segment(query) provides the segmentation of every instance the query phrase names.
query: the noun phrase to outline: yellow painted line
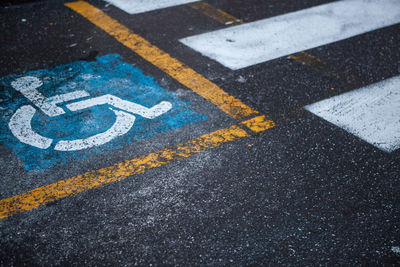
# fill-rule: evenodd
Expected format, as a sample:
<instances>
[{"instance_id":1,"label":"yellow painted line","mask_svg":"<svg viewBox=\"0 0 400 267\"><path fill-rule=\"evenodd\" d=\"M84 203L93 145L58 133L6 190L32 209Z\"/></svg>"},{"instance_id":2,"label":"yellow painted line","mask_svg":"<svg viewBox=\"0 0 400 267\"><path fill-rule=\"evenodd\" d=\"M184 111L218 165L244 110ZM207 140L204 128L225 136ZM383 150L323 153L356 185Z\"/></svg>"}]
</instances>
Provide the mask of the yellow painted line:
<instances>
[{"instance_id":1,"label":"yellow painted line","mask_svg":"<svg viewBox=\"0 0 400 267\"><path fill-rule=\"evenodd\" d=\"M354 75L345 73L340 71L335 71L330 68L328 64L319 58L311 54L304 51L302 51L288 56L290 58L298 62L303 65L305 65L318 72L331 77L336 77L347 82L349 84L357 88L365 85L359 78ZM196 2L187 4L189 6L223 24L231 26L245 23L243 21L205 2L200 1Z\"/></svg>"},{"instance_id":2,"label":"yellow painted line","mask_svg":"<svg viewBox=\"0 0 400 267\"><path fill-rule=\"evenodd\" d=\"M160 49L153 45L143 38L104 13L95 7L84 1L78 1L64 4L72 9L112 36L121 43L163 71L188 88L194 91L201 96L217 106L229 115L236 119L241 119L259 113L243 103L238 99L228 94L219 87L201 75Z\"/></svg>"},{"instance_id":3,"label":"yellow painted line","mask_svg":"<svg viewBox=\"0 0 400 267\"><path fill-rule=\"evenodd\" d=\"M245 23L243 21L205 2L200 1L196 2L187 4L188 6L217 21L223 24L231 26ZM320 59L306 52L302 51L288 56L290 58L300 63L309 67L318 72L327 72L327 64Z\"/></svg>"},{"instance_id":4,"label":"yellow painted line","mask_svg":"<svg viewBox=\"0 0 400 267\"><path fill-rule=\"evenodd\" d=\"M5 218L19 212L25 212L54 201L77 194L81 192L99 187L103 185L122 180L130 176L140 174L152 168L159 167L177 160L181 160L190 156L222 145L228 142L234 141L250 135L246 131L235 125L227 128L215 131L170 148L163 149L157 152L146 154L133 159L118 163L108 167L92 171L47 185L32 190L21 194L0 200L0 218Z\"/></svg>"},{"instance_id":5,"label":"yellow painted line","mask_svg":"<svg viewBox=\"0 0 400 267\"><path fill-rule=\"evenodd\" d=\"M296 53L288 56L292 59L300 63L309 67L314 70L330 77L336 78L345 81L350 85L356 88L362 87L364 84L356 75L346 73L340 70L335 70L325 62L318 58L306 52L302 51L303 52Z\"/></svg>"},{"instance_id":6,"label":"yellow painted line","mask_svg":"<svg viewBox=\"0 0 400 267\"><path fill-rule=\"evenodd\" d=\"M14 215L15 213L28 211L51 202L77 194L81 192L99 187L103 185L122 180L130 176L140 174L150 169L189 157L194 154L202 152L251 135L237 125L206 134L181 144L152 153L145 154L136 158L115 164L111 166L89 172L34 189L24 193L0 200L0 218L5 218ZM205 78L144 39L91 5L83 1L65 4L80 14L141 56L170 75L185 86L193 90L206 99L215 104L232 117L241 119L259 113L228 94L220 88ZM257 117L241 122L254 132L263 131L275 126L272 121L266 120L265 116L261 115Z\"/></svg>"},{"instance_id":7,"label":"yellow painted line","mask_svg":"<svg viewBox=\"0 0 400 267\"><path fill-rule=\"evenodd\" d=\"M258 116L254 118L242 122L240 123L244 125L247 127L252 130L252 131L257 133L274 127L275 125L275 123L271 120L267 120L265 115L261 115L263 116Z\"/></svg>"},{"instance_id":8,"label":"yellow painted line","mask_svg":"<svg viewBox=\"0 0 400 267\"><path fill-rule=\"evenodd\" d=\"M361 84L358 78L353 75L344 75L344 73L338 72L333 71L329 69L328 64L319 58L311 54L304 51L302 51L288 56L301 64L309 67L315 71L325 74L329 76L335 76L335 72L337 75L336 75L352 84ZM200 2L189 3L188 6L219 22L228 26L238 25L244 23L243 21L205 2L199 1Z\"/></svg>"},{"instance_id":9,"label":"yellow painted line","mask_svg":"<svg viewBox=\"0 0 400 267\"><path fill-rule=\"evenodd\" d=\"M318 72L326 72L327 65L325 62L318 58L310 54L303 51L288 56L290 58L304 65L306 65Z\"/></svg>"},{"instance_id":10,"label":"yellow painted line","mask_svg":"<svg viewBox=\"0 0 400 267\"><path fill-rule=\"evenodd\" d=\"M225 25L230 26L241 24L243 24L242 20L235 17L205 2L199 1L200 2L195 2L187 4L190 7L211 18Z\"/></svg>"}]
</instances>

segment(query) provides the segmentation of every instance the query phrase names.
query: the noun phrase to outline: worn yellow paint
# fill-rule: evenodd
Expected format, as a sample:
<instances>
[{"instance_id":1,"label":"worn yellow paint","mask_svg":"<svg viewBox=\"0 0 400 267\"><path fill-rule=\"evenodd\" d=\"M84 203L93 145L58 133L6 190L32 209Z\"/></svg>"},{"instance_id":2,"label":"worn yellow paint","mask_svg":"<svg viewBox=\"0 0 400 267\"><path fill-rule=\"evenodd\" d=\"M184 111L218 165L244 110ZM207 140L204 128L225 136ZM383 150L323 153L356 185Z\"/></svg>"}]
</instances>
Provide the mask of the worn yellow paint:
<instances>
[{"instance_id":1,"label":"worn yellow paint","mask_svg":"<svg viewBox=\"0 0 400 267\"><path fill-rule=\"evenodd\" d=\"M14 196L0 200L0 218L6 218L18 212L23 212L28 211L50 202L63 198L110 183L124 179L130 176L142 173L147 170L167 164L174 161L186 158L194 154L206 151L212 148L218 147L225 143L240 139L249 135L246 131L235 125L227 128L215 131L178 145L152 153L146 154L130 160L115 164L111 166L89 172L51 184L37 188L27 192Z\"/></svg>"},{"instance_id":2,"label":"worn yellow paint","mask_svg":"<svg viewBox=\"0 0 400 267\"><path fill-rule=\"evenodd\" d=\"M238 99L228 94L219 87L201 75L171 56L167 53L153 45L149 42L137 34L133 33L132 31L90 4L84 1L78 1L64 4L72 9L109 34L143 58L162 70L179 82L188 88L194 91L204 98L216 105L226 113L236 119L243 119L258 112L243 103Z\"/></svg>"},{"instance_id":3,"label":"worn yellow paint","mask_svg":"<svg viewBox=\"0 0 400 267\"><path fill-rule=\"evenodd\" d=\"M288 56L290 57L290 58L304 65L306 65L318 72L325 72L326 66L327 65L325 62L318 58L306 52L302 51Z\"/></svg>"},{"instance_id":4,"label":"worn yellow paint","mask_svg":"<svg viewBox=\"0 0 400 267\"><path fill-rule=\"evenodd\" d=\"M291 58L302 64L307 66L316 71L327 76L331 77L345 81L350 85L355 88L361 87L365 84L356 76L352 74L349 74L338 69L334 69L333 67L322 60L306 52L302 51L288 56Z\"/></svg>"},{"instance_id":5,"label":"worn yellow paint","mask_svg":"<svg viewBox=\"0 0 400 267\"><path fill-rule=\"evenodd\" d=\"M241 24L243 24L243 21L229 14L224 11L213 6L205 2L200 1L198 2L189 3L188 6L213 19L225 25L230 26Z\"/></svg>"},{"instance_id":6,"label":"worn yellow paint","mask_svg":"<svg viewBox=\"0 0 400 267\"><path fill-rule=\"evenodd\" d=\"M196 10L197 10L205 15L210 17L219 22L223 24L231 26L245 23L243 21L205 2L199 1L200 2L195 2L187 4L187 5ZM304 65L306 65L319 72L324 72L326 68L326 63L320 59L306 52L302 51L288 56L290 58Z\"/></svg>"},{"instance_id":7,"label":"worn yellow paint","mask_svg":"<svg viewBox=\"0 0 400 267\"><path fill-rule=\"evenodd\" d=\"M231 26L245 23L243 21L205 2L199 1L200 2L195 2L187 4L187 5L196 10L197 10L205 15L210 17L219 22L223 24ZM300 63L309 67L318 72L326 74L330 74L326 63L322 60L304 51L302 51L288 56L290 58Z\"/></svg>"},{"instance_id":8,"label":"worn yellow paint","mask_svg":"<svg viewBox=\"0 0 400 267\"><path fill-rule=\"evenodd\" d=\"M34 189L24 193L0 200L0 218L5 218L19 212L25 212L54 201L77 194L81 192L99 187L106 184L122 180L130 176L142 173L150 169L164 165L225 144L250 135L236 124L227 128L206 134L173 147L163 149L157 152L145 154L136 158L115 164L111 166L89 172ZM237 119L242 119L258 113L237 99L229 95L220 88L205 78L144 39L91 5L83 1L65 4L80 14L115 38L120 42L165 72L184 85L219 107L228 114ZM242 122L246 126L254 132L259 132L274 127L274 123L263 116L259 116Z\"/></svg>"},{"instance_id":9,"label":"worn yellow paint","mask_svg":"<svg viewBox=\"0 0 400 267\"><path fill-rule=\"evenodd\" d=\"M196 10L197 10L207 16L212 18L217 21L223 24L230 26L236 25L245 23L243 21L205 2L199 1L200 2L195 2L187 4L187 5ZM290 58L300 63L309 67L318 72L328 74L327 65L324 61L304 51L302 51L288 56Z\"/></svg>"},{"instance_id":10,"label":"worn yellow paint","mask_svg":"<svg viewBox=\"0 0 400 267\"><path fill-rule=\"evenodd\" d=\"M244 125L253 131L257 133L274 127L275 125L275 123L271 120L267 120L265 115L261 115L245 121L241 122Z\"/></svg>"}]
</instances>

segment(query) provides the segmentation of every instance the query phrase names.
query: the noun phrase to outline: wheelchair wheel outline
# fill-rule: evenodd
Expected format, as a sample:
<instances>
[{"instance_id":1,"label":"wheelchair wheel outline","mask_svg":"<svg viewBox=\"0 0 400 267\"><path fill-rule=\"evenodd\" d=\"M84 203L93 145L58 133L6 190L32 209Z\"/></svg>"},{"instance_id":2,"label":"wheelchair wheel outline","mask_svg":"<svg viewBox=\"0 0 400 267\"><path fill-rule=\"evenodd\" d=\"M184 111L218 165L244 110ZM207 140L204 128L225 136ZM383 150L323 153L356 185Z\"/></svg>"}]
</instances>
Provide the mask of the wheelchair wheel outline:
<instances>
[{"instance_id":1,"label":"wheelchair wheel outline","mask_svg":"<svg viewBox=\"0 0 400 267\"><path fill-rule=\"evenodd\" d=\"M104 144L119 136L126 134L132 127L135 121L135 116L126 112L109 108L116 115L116 119L114 123L107 131L93 135L87 138L71 140L59 140L55 145L54 150L61 151L75 151L85 149ZM32 105L26 105L19 108L12 116L9 123L9 127L14 136L23 143L42 149L46 149L50 147L54 140L40 135L34 131L31 126L31 120L37 111Z\"/></svg>"},{"instance_id":2,"label":"wheelchair wheel outline","mask_svg":"<svg viewBox=\"0 0 400 267\"><path fill-rule=\"evenodd\" d=\"M125 100L113 95L108 94L100 96L86 99L68 104L64 107L73 112L101 105L110 105L109 109L115 114L116 118L115 122L109 129L104 132L96 134L86 138L71 140L58 140L54 147L54 150L61 151L76 151L102 145L114 139L127 133L132 127L136 119L135 115L139 115L148 119L153 119L167 112L172 108L172 104L167 101L162 101L150 108L148 108L130 101ZM60 115L65 114L64 110L56 105L65 102L91 96L85 91L75 91L47 98L42 95L37 89L43 84L37 77L29 76L25 76L17 79L11 83L12 87L23 94L27 98L40 110L45 114L51 117L56 117ZM12 116L8 125L13 135L21 142L41 149L47 149L52 145L54 140L50 138L42 136L33 131L31 124L32 119L38 110L33 105L25 105L18 108Z\"/></svg>"}]
</instances>

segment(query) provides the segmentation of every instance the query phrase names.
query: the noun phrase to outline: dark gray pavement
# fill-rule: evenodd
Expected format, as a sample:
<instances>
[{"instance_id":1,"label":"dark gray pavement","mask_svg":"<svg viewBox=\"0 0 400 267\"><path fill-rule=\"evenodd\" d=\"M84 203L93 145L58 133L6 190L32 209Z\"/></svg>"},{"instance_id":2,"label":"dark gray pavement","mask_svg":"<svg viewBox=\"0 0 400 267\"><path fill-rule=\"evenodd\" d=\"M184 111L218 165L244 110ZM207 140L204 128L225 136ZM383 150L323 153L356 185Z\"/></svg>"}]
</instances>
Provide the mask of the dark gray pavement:
<instances>
[{"instance_id":1,"label":"dark gray pavement","mask_svg":"<svg viewBox=\"0 0 400 267\"><path fill-rule=\"evenodd\" d=\"M400 74L400 24L306 51L328 63L331 73L318 72L287 57L281 58L235 71L226 68L178 42L181 38L226 27L185 5L134 15L130 15L105 2L94 0L89 2L104 12L218 85L226 92L266 115L276 123L276 127L140 174L59 200L29 211L0 220L0 266L98 265L102 266L165 265L400 265L400 252L396 250L400 245L400 151L384 152L342 129L319 118L303 109L305 105L359 88L356 84L343 79L343 75L355 75L364 86ZM0 46L0 77L56 66L116 53L122 56L123 60L139 68L147 75L154 77L160 85L190 103L191 110L207 116L207 120L163 133L87 158L68 161L65 165L42 171L27 171L23 163L5 143L0 143L0 198L6 198L89 171L101 168L195 138L201 135L232 125L235 121L216 107L140 57L84 18L65 6L64 0L3 4L0 10L1 41ZM250 1L207 0L210 4L248 22L306 8L331 1Z\"/></svg>"}]
</instances>

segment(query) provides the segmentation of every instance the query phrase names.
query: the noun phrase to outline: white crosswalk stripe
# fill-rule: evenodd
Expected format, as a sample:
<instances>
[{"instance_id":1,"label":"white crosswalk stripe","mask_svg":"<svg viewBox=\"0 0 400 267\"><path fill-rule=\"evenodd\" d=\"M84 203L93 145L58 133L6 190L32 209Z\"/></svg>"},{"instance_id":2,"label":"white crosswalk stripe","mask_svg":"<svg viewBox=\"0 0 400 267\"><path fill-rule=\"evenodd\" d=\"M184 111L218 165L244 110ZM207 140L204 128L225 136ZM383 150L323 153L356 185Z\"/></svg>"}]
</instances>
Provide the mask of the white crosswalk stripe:
<instances>
[{"instance_id":1,"label":"white crosswalk stripe","mask_svg":"<svg viewBox=\"0 0 400 267\"><path fill-rule=\"evenodd\" d=\"M219 62L232 70L236 70L309 49L339 41L388 26L400 23L400 0L342 0L297 11L270 18L184 38L179 41L206 56ZM400 75L365 87L306 106L305 109L322 118L342 128L384 151L391 152L400 148ZM130 14L135 14L193 2L189 0L161 0L155 1L133 0L106 0Z\"/></svg>"},{"instance_id":2,"label":"white crosswalk stripe","mask_svg":"<svg viewBox=\"0 0 400 267\"><path fill-rule=\"evenodd\" d=\"M390 152L400 148L400 75L392 78L337 96L306 106L305 108L316 115L342 128L368 142L382 150Z\"/></svg>"},{"instance_id":3,"label":"white crosswalk stripe","mask_svg":"<svg viewBox=\"0 0 400 267\"><path fill-rule=\"evenodd\" d=\"M150 0L105 0L108 2L130 14L136 14L155 10L174 6L179 5L185 4L193 2L196 2L196 0L156 0L158 1Z\"/></svg>"},{"instance_id":4,"label":"white crosswalk stripe","mask_svg":"<svg viewBox=\"0 0 400 267\"><path fill-rule=\"evenodd\" d=\"M348 38L400 22L400 0L344 0L318 6L266 19L181 39L181 42L206 56L219 62L230 69L235 70L301 51L313 48Z\"/></svg>"}]
</instances>

